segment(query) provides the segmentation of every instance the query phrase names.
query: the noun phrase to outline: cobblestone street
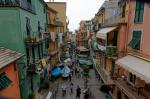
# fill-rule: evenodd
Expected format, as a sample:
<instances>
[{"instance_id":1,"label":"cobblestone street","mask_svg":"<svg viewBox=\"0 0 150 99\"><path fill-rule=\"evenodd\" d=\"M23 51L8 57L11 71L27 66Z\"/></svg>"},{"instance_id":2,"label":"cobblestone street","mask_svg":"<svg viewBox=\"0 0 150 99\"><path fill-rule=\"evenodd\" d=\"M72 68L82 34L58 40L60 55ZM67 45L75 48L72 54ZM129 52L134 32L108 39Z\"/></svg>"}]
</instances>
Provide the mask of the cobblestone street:
<instances>
[{"instance_id":1,"label":"cobblestone street","mask_svg":"<svg viewBox=\"0 0 150 99\"><path fill-rule=\"evenodd\" d=\"M59 81L58 93L56 95L56 99L76 99L76 90L78 84L81 89L81 95L80 99L83 99L84 97L83 98L84 94L83 92L84 88L84 82L83 78L79 77L81 78L77 78L76 76L73 76L72 81L74 85L73 92L73 94L70 93L70 87L69 89L70 82L68 81ZM90 89L92 95L91 99L105 99L105 94L102 93L102 91L101 93L99 89L101 84L100 81L99 81L96 79L94 69L91 69L89 75L90 73L89 83L88 81L88 86ZM61 86L62 84L66 84L67 86L67 91L66 96L62 97L62 93Z\"/></svg>"}]
</instances>

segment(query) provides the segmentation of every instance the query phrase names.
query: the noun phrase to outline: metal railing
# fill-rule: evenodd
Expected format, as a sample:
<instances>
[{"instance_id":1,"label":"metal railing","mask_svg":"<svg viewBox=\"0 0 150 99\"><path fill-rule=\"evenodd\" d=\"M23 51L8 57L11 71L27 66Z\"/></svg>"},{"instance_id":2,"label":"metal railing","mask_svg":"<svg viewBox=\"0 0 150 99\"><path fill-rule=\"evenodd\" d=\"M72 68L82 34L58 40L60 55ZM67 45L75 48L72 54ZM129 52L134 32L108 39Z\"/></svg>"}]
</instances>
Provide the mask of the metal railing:
<instances>
[{"instance_id":1,"label":"metal railing","mask_svg":"<svg viewBox=\"0 0 150 99\"><path fill-rule=\"evenodd\" d=\"M26 1L28 0L0 0L0 7L19 7L24 9L33 13L35 13L35 6L32 4L28 2Z\"/></svg>"},{"instance_id":2,"label":"metal railing","mask_svg":"<svg viewBox=\"0 0 150 99\"><path fill-rule=\"evenodd\" d=\"M121 15L121 14L116 15L118 16L114 16L104 20L104 24L103 22L102 26L112 25L122 23L126 23L125 16L124 19Z\"/></svg>"}]
</instances>

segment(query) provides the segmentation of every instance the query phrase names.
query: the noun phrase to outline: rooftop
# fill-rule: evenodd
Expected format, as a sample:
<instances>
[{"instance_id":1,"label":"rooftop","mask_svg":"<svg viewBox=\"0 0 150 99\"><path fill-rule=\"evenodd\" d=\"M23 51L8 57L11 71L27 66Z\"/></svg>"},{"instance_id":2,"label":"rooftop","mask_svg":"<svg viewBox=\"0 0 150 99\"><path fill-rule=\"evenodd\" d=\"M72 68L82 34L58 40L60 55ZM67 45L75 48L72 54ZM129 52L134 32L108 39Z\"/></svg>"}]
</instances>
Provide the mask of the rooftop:
<instances>
[{"instance_id":1,"label":"rooftop","mask_svg":"<svg viewBox=\"0 0 150 99\"><path fill-rule=\"evenodd\" d=\"M0 47L0 69L13 62L17 60L23 56L24 55L15 51L13 51L9 49L3 48L5 47Z\"/></svg>"}]
</instances>

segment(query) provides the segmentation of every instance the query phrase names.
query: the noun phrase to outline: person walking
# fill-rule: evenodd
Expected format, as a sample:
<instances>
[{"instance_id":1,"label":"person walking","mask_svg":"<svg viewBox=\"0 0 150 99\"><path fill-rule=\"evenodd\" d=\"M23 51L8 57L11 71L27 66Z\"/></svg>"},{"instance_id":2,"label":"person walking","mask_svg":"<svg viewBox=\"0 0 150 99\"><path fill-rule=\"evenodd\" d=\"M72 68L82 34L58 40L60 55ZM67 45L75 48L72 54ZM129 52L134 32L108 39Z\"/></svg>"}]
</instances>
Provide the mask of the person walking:
<instances>
[{"instance_id":1,"label":"person walking","mask_svg":"<svg viewBox=\"0 0 150 99\"><path fill-rule=\"evenodd\" d=\"M84 94L84 99L89 99L89 94L87 90Z\"/></svg>"},{"instance_id":2,"label":"person walking","mask_svg":"<svg viewBox=\"0 0 150 99\"><path fill-rule=\"evenodd\" d=\"M71 83L71 81L72 76L70 72L69 76L69 80Z\"/></svg>"},{"instance_id":3,"label":"person walking","mask_svg":"<svg viewBox=\"0 0 150 99\"><path fill-rule=\"evenodd\" d=\"M77 86L76 93L76 99L80 99L81 90L79 86Z\"/></svg>"},{"instance_id":4,"label":"person walking","mask_svg":"<svg viewBox=\"0 0 150 99\"><path fill-rule=\"evenodd\" d=\"M62 96L65 96L66 94L66 85L62 85Z\"/></svg>"},{"instance_id":5,"label":"person walking","mask_svg":"<svg viewBox=\"0 0 150 99\"><path fill-rule=\"evenodd\" d=\"M73 83L71 81L70 86L70 91L72 95L73 92Z\"/></svg>"}]
</instances>

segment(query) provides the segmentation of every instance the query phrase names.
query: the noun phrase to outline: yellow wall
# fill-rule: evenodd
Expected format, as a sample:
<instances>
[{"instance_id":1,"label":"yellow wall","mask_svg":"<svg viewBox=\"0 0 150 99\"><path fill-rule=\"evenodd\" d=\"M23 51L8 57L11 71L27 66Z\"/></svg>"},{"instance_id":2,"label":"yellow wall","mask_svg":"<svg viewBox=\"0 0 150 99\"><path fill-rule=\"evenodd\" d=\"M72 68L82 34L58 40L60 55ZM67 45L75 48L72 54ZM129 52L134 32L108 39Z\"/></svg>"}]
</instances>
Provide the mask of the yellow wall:
<instances>
[{"instance_id":1,"label":"yellow wall","mask_svg":"<svg viewBox=\"0 0 150 99\"><path fill-rule=\"evenodd\" d=\"M64 27L64 32L68 31L67 30L66 21L67 16L66 18L66 2L47 2L47 5L58 12L58 18L59 18L62 23L63 21Z\"/></svg>"}]
</instances>

